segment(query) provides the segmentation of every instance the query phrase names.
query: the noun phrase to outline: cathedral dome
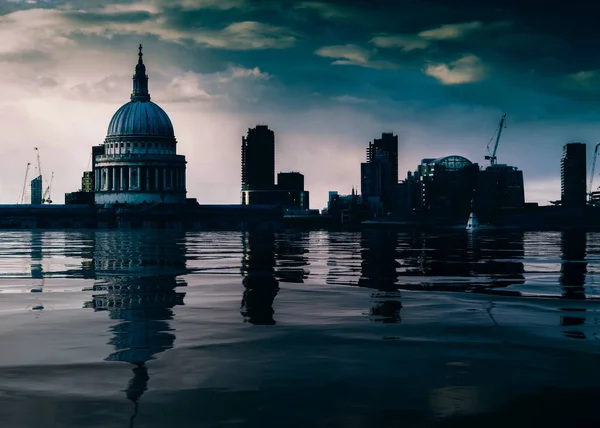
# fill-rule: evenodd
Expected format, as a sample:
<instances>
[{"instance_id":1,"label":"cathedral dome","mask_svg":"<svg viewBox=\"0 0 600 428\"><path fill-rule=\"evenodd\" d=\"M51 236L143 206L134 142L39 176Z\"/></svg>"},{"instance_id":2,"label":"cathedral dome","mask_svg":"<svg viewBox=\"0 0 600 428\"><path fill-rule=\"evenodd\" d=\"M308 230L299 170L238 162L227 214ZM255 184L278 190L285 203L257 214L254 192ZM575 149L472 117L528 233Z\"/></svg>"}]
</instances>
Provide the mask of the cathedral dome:
<instances>
[{"instance_id":1,"label":"cathedral dome","mask_svg":"<svg viewBox=\"0 0 600 428\"><path fill-rule=\"evenodd\" d=\"M168 116L164 110L156 104L150 101L133 100L120 107L113 116L108 126L107 137L130 136L147 136L174 137L174 132L172 124Z\"/></svg>"},{"instance_id":2,"label":"cathedral dome","mask_svg":"<svg viewBox=\"0 0 600 428\"><path fill-rule=\"evenodd\" d=\"M162 108L150 101L150 95L148 91L148 77L146 73L146 69L142 59L142 45L139 46L138 61L133 78L133 91L131 95L131 101L119 108L112 118L108 126L107 137L134 136L169 137L174 138L174 132L172 124L168 116Z\"/></svg>"}]
</instances>

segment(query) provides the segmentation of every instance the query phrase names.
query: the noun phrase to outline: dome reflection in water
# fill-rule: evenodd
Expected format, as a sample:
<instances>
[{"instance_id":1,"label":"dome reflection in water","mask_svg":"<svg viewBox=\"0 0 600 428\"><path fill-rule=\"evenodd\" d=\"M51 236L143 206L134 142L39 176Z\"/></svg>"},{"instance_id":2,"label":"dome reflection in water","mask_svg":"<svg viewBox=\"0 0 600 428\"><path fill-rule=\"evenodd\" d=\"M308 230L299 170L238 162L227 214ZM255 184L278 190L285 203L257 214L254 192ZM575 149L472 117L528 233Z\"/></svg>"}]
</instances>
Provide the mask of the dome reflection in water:
<instances>
[{"instance_id":1,"label":"dome reflection in water","mask_svg":"<svg viewBox=\"0 0 600 428\"><path fill-rule=\"evenodd\" d=\"M133 365L133 375L125 390L126 397L135 404L134 418L137 413L139 399L148 388L150 377L145 363L155 358L155 355L174 347L175 335L168 322L173 318L173 307L183 304L184 293L176 290L187 285L176 277L186 273L184 236L169 232L161 234L125 233L114 234L109 233L97 233L94 254L94 262L97 281L94 286L93 300L85 305L97 311L107 311L110 318L117 322L109 329L112 335L109 343L115 350L104 360L126 362Z\"/></svg>"}]
</instances>

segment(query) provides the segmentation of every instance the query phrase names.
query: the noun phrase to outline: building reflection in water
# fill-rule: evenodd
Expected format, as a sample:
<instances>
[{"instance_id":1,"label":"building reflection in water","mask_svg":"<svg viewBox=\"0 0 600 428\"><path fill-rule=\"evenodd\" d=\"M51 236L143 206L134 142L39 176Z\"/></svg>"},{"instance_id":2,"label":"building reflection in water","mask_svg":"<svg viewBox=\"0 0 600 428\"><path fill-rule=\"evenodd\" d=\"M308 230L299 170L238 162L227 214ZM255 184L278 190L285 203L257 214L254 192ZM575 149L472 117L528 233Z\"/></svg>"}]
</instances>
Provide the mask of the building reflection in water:
<instances>
[{"instance_id":1,"label":"building reflection in water","mask_svg":"<svg viewBox=\"0 0 600 428\"><path fill-rule=\"evenodd\" d=\"M96 236L96 244L93 257L97 281L93 287L92 301L86 303L86 307L90 307L97 311L107 311L110 318L118 322L109 329L112 334L109 344L115 350L104 360L127 362L133 365L133 375L125 391L127 398L135 404L135 408L132 423L137 413L139 399L147 389L150 377L146 365L157 354L173 347L175 340L174 330L170 326L169 321L173 319L173 308L178 305L182 305L185 293L176 291L187 284L177 277L186 273L184 236L172 232L161 234L147 234L131 232L98 232Z\"/></svg>"},{"instance_id":2,"label":"building reflection in water","mask_svg":"<svg viewBox=\"0 0 600 428\"><path fill-rule=\"evenodd\" d=\"M275 275L282 283L303 283L310 273L305 267L309 265L307 256L309 241L309 232L287 232L275 235L275 247L276 269Z\"/></svg>"},{"instance_id":3,"label":"building reflection in water","mask_svg":"<svg viewBox=\"0 0 600 428\"><path fill-rule=\"evenodd\" d=\"M30 232L31 263L30 267L31 273L31 277L34 279L41 279L43 282L43 268L42 264L43 254L42 247L43 243L42 234L43 232L35 230Z\"/></svg>"},{"instance_id":4,"label":"building reflection in water","mask_svg":"<svg viewBox=\"0 0 600 428\"><path fill-rule=\"evenodd\" d=\"M241 313L245 321L255 325L275 325L273 302L279 290L279 283L275 276L276 261L275 256L275 233L270 231L249 231L242 234L242 248L243 252L241 272L244 289L241 307Z\"/></svg>"},{"instance_id":5,"label":"building reflection in water","mask_svg":"<svg viewBox=\"0 0 600 428\"><path fill-rule=\"evenodd\" d=\"M560 298L574 300L582 300L586 299L584 286L587 272L587 264L586 260L587 250L587 235L585 231L579 230L571 230L569 231L564 231L561 236L561 258L560 283L562 287L562 294ZM580 326L585 325L585 317L586 309L582 307L569 307L561 309L569 315L562 315L560 321L562 327L568 327L563 332L567 337L584 339L586 337Z\"/></svg>"},{"instance_id":6,"label":"building reflection in water","mask_svg":"<svg viewBox=\"0 0 600 428\"><path fill-rule=\"evenodd\" d=\"M518 291L505 289L511 285L525 283L523 259L525 254L524 245L524 236L522 232L513 232L500 234L436 233L413 232L409 233L396 233L380 230L364 230L361 234L361 275L358 285L379 290L372 296L375 303L371 311L374 320L385 322L396 322L400 320L401 305L399 290L466 291L489 294L520 295Z\"/></svg>"},{"instance_id":7,"label":"building reflection in water","mask_svg":"<svg viewBox=\"0 0 600 428\"><path fill-rule=\"evenodd\" d=\"M379 290L372 294L372 306L370 310L371 319L378 322L395 323L401 320L400 312L402 308L401 297L397 284L399 263L397 259L398 234L373 230L364 230L361 235L361 275L358 282L358 286L371 288Z\"/></svg>"}]
</instances>

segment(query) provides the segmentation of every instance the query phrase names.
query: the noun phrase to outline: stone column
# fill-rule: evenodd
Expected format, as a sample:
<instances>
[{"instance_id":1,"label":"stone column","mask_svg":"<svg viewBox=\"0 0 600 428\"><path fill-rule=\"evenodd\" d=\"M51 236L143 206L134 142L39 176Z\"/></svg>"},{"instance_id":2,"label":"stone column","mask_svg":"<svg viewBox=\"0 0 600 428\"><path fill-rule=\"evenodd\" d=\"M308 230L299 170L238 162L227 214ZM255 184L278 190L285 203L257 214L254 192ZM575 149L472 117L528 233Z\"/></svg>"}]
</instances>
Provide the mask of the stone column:
<instances>
[{"instance_id":1,"label":"stone column","mask_svg":"<svg viewBox=\"0 0 600 428\"><path fill-rule=\"evenodd\" d=\"M111 189L109 189L114 191L117 190L117 180L116 167L113 166L112 169L112 182Z\"/></svg>"},{"instance_id":2,"label":"stone column","mask_svg":"<svg viewBox=\"0 0 600 428\"><path fill-rule=\"evenodd\" d=\"M128 189L126 190L132 190L133 186L132 185L132 175L133 167L130 166L128 172L130 173L128 174L129 178L128 185Z\"/></svg>"},{"instance_id":3,"label":"stone column","mask_svg":"<svg viewBox=\"0 0 600 428\"><path fill-rule=\"evenodd\" d=\"M122 191L123 190L123 166L119 166L118 168L119 170L119 186L118 190Z\"/></svg>"},{"instance_id":4,"label":"stone column","mask_svg":"<svg viewBox=\"0 0 600 428\"><path fill-rule=\"evenodd\" d=\"M111 179L110 171L110 167L105 167L106 176L105 179L105 189L106 191L110 190L110 177Z\"/></svg>"},{"instance_id":5,"label":"stone column","mask_svg":"<svg viewBox=\"0 0 600 428\"><path fill-rule=\"evenodd\" d=\"M146 185L144 190L148 191L150 188L150 168L148 167L145 168L146 176Z\"/></svg>"},{"instance_id":6,"label":"stone column","mask_svg":"<svg viewBox=\"0 0 600 428\"><path fill-rule=\"evenodd\" d=\"M155 190L158 191L160 190L159 185L159 167L156 167L156 166L152 169L154 170L155 186Z\"/></svg>"},{"instance_id":7,"label":"stone column","mask_svg":"<svg viewBox=\"0 0 600 428\"><path fill-rule=\"evenodd\" d=\"M163 167L163 185L162 190L166 190L167 188L167 168L165 167Z\"/></svg>"}]
</instances>

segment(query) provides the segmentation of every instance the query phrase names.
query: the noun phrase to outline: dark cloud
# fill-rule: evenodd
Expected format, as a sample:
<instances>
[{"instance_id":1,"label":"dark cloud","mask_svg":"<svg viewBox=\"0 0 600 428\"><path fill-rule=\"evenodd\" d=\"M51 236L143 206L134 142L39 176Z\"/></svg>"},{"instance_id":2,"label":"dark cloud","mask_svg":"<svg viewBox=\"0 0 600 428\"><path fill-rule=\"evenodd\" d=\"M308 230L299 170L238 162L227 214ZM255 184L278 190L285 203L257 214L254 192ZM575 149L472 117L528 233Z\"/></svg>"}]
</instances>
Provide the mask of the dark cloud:
<instances>
[{"instance_id":1,"label":"dark cloud","mask_svg":"<svg viewBox=\"0 0 600 428\"><path fill-rule=\"evenodd\" d=\"M127 23L141 23L150 20L155 16L147 11L128 11L103 13L93 12L84 12L78 11L76 12L66 12L65 17L81 25L91 24L114 23L112 24Z\"/></svg>"},{"instance_id":2,"label":"dark cloud","mask_svg":"<svg viewBox=\"0 0 600 428\"><path fill-rule=\"evenodd\" d=\"M42 62L46 62L50 59L50 55L48 53L38 50L23 50L25 51L2 53L0 53L0 62L30 63Z\"/></svg>"}]
</instances>

